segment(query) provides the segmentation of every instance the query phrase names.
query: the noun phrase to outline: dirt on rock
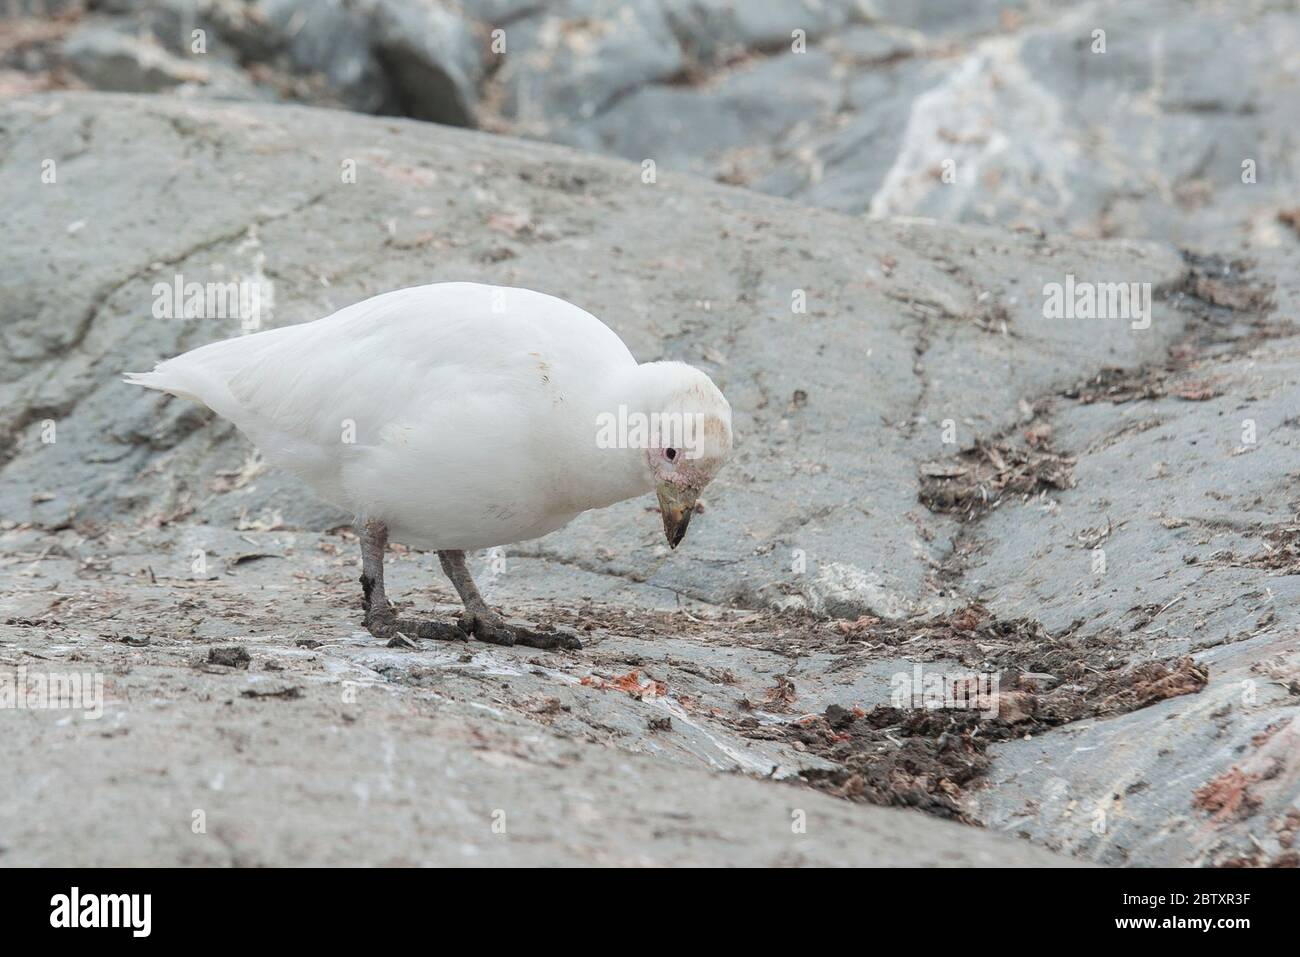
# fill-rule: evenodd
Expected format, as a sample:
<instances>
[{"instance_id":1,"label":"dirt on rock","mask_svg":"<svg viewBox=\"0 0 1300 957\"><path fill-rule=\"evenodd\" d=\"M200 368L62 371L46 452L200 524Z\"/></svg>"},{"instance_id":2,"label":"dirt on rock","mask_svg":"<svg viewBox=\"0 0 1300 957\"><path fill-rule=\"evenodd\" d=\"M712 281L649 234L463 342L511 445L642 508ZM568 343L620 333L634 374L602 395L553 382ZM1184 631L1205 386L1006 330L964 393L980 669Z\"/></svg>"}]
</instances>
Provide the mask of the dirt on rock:
<instances>
[{"instance_id":1,"label":"dirt on rock","mask_svg":"<svg viewBox=\"0 0 1300 957\"><path fill-rule=\"evenodd\" d=\"M911 807L942 817L975 824L963 809L963 791L976 786L990 765L989 745L1088 718L1110 717L1147 707L1163 700L1201 691L1209 681L1208 669L1187 657L1128 666L1122 639L1079 638L1071 631L1049 636L1039 623L1027 619L999 620L977 605L956 613L919 622L883 623L865 628L863 638L887 646L919 641L939 657L955 659L973 670L956 676L931 674L921 686L895 687L893 704L868 709L831 704L823 713L778 726L751 726L749 734L766 740L793 740L797 748L831 762L836 767L805 769L799 776L810 785L839 797L881 805Z\"/></svg>"},{"instance_id":2,"label":"dirt on rock","mask_svg":"<svg viewBox=\"0 0 1300 957\"><path fill-rule=\"evenodd\" d=\"M1274 290L1270 285L1250 276L1255 263L1247 259L1227 260L1218 256L1208 256L1186 253L1184 257L1190 269L1179 291L1211 305L1239 312L1264 314L1272 310L1274 303Z\"/></svg>"},{"instance_id":3,"label":"dirt on rock","mask_svg":"<svg viewBox=\"0 0 1300 957\"><path fill-rule=\"evenodd\" d=\"M1213 821L1220 822L1236 816L1247 816L1261 803L1250 791L1250 787L1261 778L1257 775L1248 774L1239 768L1234 768L1195 790L1193 806L1210 813Z\"/></svg>"},{"instance_id":4,"label":"dirt on rock","mask_svg":"<svg viewBox=\"0 0 1300 957\"><path fill-rule=\"evenodd\" d=\"M1091 404L1104 401L1119 405L1131 401L1162 398L1167 394L1166 385L1168 374L1166 370L1144 366L1136 368L1108 367L1062 391L1064 397L1074 399L1083 404Z\"/></svg>"},{"instance_id":5,"label":"dirt on rock","mask_svg":"<svg viewBox=\"0 0 1300 957\"><path fill-rule=\"evenodd\" d=\"M210 664L247 669L251 661L251 657L247 650L238 646L224 646L209 649L206 660Z\"/></svg>"},{"instance_id":6,"label":"dirt on rock","mask_svg":"<svg viewBox=\"0 0 1300 957\"><path fill-rule=\"evenodd\" d=\"M1253 524L1241 530L1244 535L1260 540L1260 549L1248 554L1232 549L1223 549L1198 562L1212 568L1246 568L1262 570L1281 576L1300 574L1300 524L1288 522L1272 526Z\"/></svg>"},{"instance_id":7,"label":"dirt on rock","mask_svg":"<svg viewBox=\"0 0 1300 957\"><path fill-rule=\"evenodd\" d=\"M969 521L998 506L1006 496L1016 496L1027 499L1047 490L1060 490L1074 487L1073 458L1050 450L1046 431L1026 430L1024 447L1005 442L980 440L953 459L921 465L918 500L933 512L955 514L965 521Z\"/></svg>"}]
</instances>

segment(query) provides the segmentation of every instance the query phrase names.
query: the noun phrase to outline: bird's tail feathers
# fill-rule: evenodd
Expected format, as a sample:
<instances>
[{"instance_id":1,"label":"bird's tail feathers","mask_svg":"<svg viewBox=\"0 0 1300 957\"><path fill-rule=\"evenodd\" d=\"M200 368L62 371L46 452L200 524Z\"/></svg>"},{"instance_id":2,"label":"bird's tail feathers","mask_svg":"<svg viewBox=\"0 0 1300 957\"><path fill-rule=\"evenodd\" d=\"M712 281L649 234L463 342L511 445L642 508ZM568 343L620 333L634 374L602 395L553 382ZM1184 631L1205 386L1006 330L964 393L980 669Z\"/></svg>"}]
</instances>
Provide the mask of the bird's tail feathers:
<instances>
[{"instance_id":1,"label":"bird's tail feathers","mask_svg":"<svg viewBox=\"0 0 1300 957\"><path fill-rule=\"evenodd\" d=\"M165 391L167 387L163 382L163 377L155 370L148 372L126 372L122 381L129 384L138 385L146 388Z\"/></svg>"},{"instance_id":2,"label":"bird's tail feathers","mask_svg":"<svg viewBox=\"0 0 1300 957\"><path fill-rule=\"evenodd\" d=\"M184 361L186 356L160 363L153 371L140 373L124 373L123 382L163 392L204 405L221 415L236 421L237 407L224 380L198 363Z\"/></svg>"},{"instance_id":3,"label":"bird's tail feathers","mask_svg":"<svg viewBox=\"0 0 1300 957\"><path fill-rule=\"evenodd\" d=\"M161 365L151 372L130 372L124 373L123 381L129 384L141 386L148 389L165 392L183 398L207 404L200 397L186 390L174 377L167 374Z\"/></svg>"}]
</instances>

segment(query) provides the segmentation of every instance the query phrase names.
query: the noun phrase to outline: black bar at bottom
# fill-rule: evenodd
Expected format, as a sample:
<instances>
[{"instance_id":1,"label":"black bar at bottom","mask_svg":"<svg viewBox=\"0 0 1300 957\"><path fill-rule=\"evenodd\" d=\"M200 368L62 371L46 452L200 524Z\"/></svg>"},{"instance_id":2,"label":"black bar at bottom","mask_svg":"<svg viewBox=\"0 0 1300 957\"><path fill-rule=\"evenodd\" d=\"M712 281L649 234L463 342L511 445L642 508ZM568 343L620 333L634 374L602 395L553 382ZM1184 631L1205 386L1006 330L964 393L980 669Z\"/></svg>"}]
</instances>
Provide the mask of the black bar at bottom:
<instances>
[{"instance_id":1,"label":"black bar at bottom","mask_svg":"<svg viewBox=\"0 0 1300 957\"><path fill-rule=\"evenodd\" d=\"M536 934L536 943L555 942L557 936L593 943L604 934L673 936L673 926L694 926L733 945L746 939L771 946L772 937L847 930L865 944L876 933L942 940L975 942L988 933L1045 931L1069 946L1100 938L1185 941L1194 934L1228 946L1260 930L1279 934L1294 926L1294 904L1300 884L1294 871L1236 870L1037 870L865 871L832 873L731 873L703 882L701 874L656 871L597 875L580 871L529 874L516 871L338 870L32 870L0 870L0 928L9 947L36 936L51 941L74 934L80 944L107 940L263 944L280 940L295 944L394 941L412 935L450 943L447 932L468 932L488 942L511 932Z\"/></svg>"}]
</instances>

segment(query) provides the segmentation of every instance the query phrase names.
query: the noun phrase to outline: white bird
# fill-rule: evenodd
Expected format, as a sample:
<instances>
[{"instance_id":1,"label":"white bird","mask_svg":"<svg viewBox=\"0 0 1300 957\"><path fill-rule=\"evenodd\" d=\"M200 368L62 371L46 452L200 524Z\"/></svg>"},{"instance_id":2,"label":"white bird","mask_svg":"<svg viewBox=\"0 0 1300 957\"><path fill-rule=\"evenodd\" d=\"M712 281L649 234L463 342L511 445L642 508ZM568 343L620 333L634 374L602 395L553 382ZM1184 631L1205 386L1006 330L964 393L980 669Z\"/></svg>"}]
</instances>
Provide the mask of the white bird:
<instances>
[{"instance_id":1,"label":"white bird","mask_svg":"<svg viewBox=\"0 0 1300 957\"><path fill-rule=\"evenodd\" d=\"M324 500L354 514L361 544L364 623L376 637L466 638L549 647L581 647L574 636L508 625L481 597L465 564L464 551L505 545L546 535L585 511L657 491L667 543L675 549L685 532L701 492L726 461L732 446L730 405L706 374L681 362L638 363L620 338L597 318L561 299L529 290L469 283L439 283L394 291L362 301L319 320L212 343L158 364L153 372L128 374L126 381L199 402L235 424L272 463L297 475ZM384 591L383 558L388 539L435 551L466 608L457 625L398 619Z\"/></svg>"}]
</instances>

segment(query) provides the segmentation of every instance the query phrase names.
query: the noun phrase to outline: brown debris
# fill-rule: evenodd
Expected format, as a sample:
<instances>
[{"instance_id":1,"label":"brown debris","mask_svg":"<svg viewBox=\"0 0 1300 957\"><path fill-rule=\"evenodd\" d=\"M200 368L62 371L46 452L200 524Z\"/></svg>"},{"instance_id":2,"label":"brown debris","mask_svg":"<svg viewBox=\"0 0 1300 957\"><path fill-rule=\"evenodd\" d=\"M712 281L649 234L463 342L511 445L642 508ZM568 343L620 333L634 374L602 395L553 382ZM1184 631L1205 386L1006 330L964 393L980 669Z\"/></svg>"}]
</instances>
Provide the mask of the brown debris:
<instances>
[{"instance_id":1,"label":"brown debris","mask_svg":"<svg viewBox=\"0 0 1300 957\"><path fill-rule=\"evenodd\" d=\"M1277 840L1284 849L1291 849L1295 843L1296 834L1300 831L1300 809L1292 808L1286 814L1283 820L1276 825Z\"/></svg>"},{"instance_id":2,"label":"brown debris","mask_svg":"<svg viewBox=\"0 0 1300 957\"><path fill-rule=\"evenodd\" d=\"M1003 442L978 441L974 447L962 451L956 459L921 465L918 500L933 512L957 514L968 522L997 506L1005 495L1018 495L1026 499L1049 489L1067 489L1075 486L1074 459L1048 450L1046 437L1040 436L1033 448L1018 448Z\"/></svg>"},{"instance_id":3,"label":"brown debris","mask_svg":"<svg viewBox=\"0 0 1300 957\"><path fill-rule=\"evenodd\" d=\"M922 641L936 659L954 660L969 670L966 676L950 673L952 698L970 706L910 707L875 706L869 710L832 704L824 713L779 727L753 724L741 730L754 738L791 740L796 748L835 763L835 769L805 769L800 776L814 787L851 800L886 805L914 807L942 817L967 821L961 802L965 791L977 785L990 763L985 749L992 743L1031 734L1087 718L1115 716L1205 688L1209 671L1188 657L1124 667L1130 658L1117 635L1078 637L1072 628L1054 636L1032 619L1001 620L976 603L951 615L899 622L877 622L862 627L841 648L844 654L862 654L862 643L893 645Z\"/></svg>"},{"instance_id":4,"label":"brown debris","mask_svg":"<svg viewBox=\"0 0 1300 957\"><path fill-rule=\"evenodd\" d=\"M835 627L838 632L846 637L855 639L863 635L874 625L878 623L880 619L874 616L864 615L855 620L840 620L835 622Z\"/></svg>"},{"instance_id":5,"label":"brown debris","mask_svg":"<svg viewBox=\"0 0 1300 957\"><path fill-rule=\"evenodd\" d=\"M792 681L784 675L777 675L774 686L766 691L761 705L769 710L784 711L789 711L796 697L795 687Z\"/></svg>"},{"instance_id":6,"label":"brown debris","mask_svg":"<svg viewBox=\"0 0 1300 957\"><path fill-rule=\"evenodd\" d=\"M1240 768L1234 767L1201 787L1193 795L1193 806L1211 813L1213 822L1219 823L1229 819L1246 817L1255 812L1261 801L1250 793L1249 787L1260 780L1260 775L1244 773Z\"/></svg>"},{"instance_id":7,"label":"brown debris","mask_svg":"<svg viewBox=\"0 0 1300 957\"><path fill-rule=\"evenodd\" d=\"M1197 665L1189 655L1175 662L1172 667L1165 662L1150 662L1139 665L1125 674L1123 684L1098 704L1098 714L1125 713L1143 708L1167 699L1199 692L1208 682L1208 668Z\"/></svg>"},{"instance_id":8,"label":"brown debris","mask_svg":"<svg viewBox=\"0 0 1300 957\"><path fill-rule=\"evenodd\" d=\"M1120 404L1132 401L1157 399L1166 395L1166 371L1143 366L1132 369L1108 367L1064 390L1061 395L1087 405L1103 401Z\"/></svg>"},{"instance_id":9,"label":"brown debris","mask_svg":"<svg viewBox=\"0 0 1300 957\"><path fill-rule=\"evenodd\" d=\"M252 657L245 648L238 646L223 646L209 649L206 661L210 664L220 665L228 667L248 669Z\"/></svg>"},{"instance_id":10,"label":"brown debris","mask_svg":"<svg viewBox=\"0 0 1300 957\"><path fill-rule=\"evenodd\" d=\"M610 679L594 675L588 675L580 680L581 685L602 690L613 690L622 691L638 699L648 696L661 696L667 694L667 685L661 681L648 679L644 685L641 681L639 671L633 670L623 675Z\"/></svg>"},{"instance_id":11,"label":"brown debris","mask_svg":"<svg viewBox=\"0 0 1300 957\"><path fill-rule=\"evenodd\" d=\"M809 751L836 762L837 769L808 769L800 775L812 786L837 796L876 805L913 807L944 818L975 824L958 805L963 789L985 773L990 763L982 744L976 744L967 727L972 718L954 718L954 713L877 707L861 715L832 704L823 715L791 727L790 736Z\"/></svg>"},{"instance_id":12,"label":"brown debris","mask_svg":"<svg viewBox=\"0 0 1300 957\"><path fill-rule=\"evenodd\" d=\"M1228 260L1215 256L1203 256L1184 252L1184 258L1190 268L1178 292L1208 305L1241 312L1266 313L1274 307L1273 288L1246 278L1254 264L1246 259Z\"/></svg>"},{"instance_id":13,"label":"brown debris","mask_svg":"<svg viewBox=\"0 0 1300 957\"><path fill-rule=\"evenodd\" d=\"M1271 290L1246 283L1240 279L1232 280L1197 276L1192 279L1191 288L1195 296L1213 305L1224 307L1235 311L1262 312L1269 310L1273 304Z\"/></svg>"},{"instance_id":14,"label":"brown debris","mask_svg":"<svg viewBox=\"0 0 1300 957\"><path fill-rule=\"evenodd\" d=\"M259 686L245 689L240 692L242 697L253 699L294 699L302 697L302 688L292 685L280 685L263 687Z\"/></svg>"},{"instance_id":15,"label":"brown debris","mask_svg":"<svg viewBox=\"0 0 1300 957\"><path fill-rule=\"evenodd\" d=\"M1211 555L1211 563L1227 567L1255 568L1290 575L1300 574L1300 524L1289 523L1272 527L1262 526L1253 526L1247 530L1247 534L1258 535L1264 540L1263 550L1244 558L1232 551L1225 550Z\"/></svg>"},{"instance_id":16,"label":"brown debris","mask_svg":"<svg viewBox=\"0 0 1300 957\"><path fill-rule=\"evenodd\" d=\"M1183 384L1175 394L1178 398L1188 401L1205 401L1216 397L1223 393L1205 380L1193 380Z\"/></svg>"}]
</instances>

